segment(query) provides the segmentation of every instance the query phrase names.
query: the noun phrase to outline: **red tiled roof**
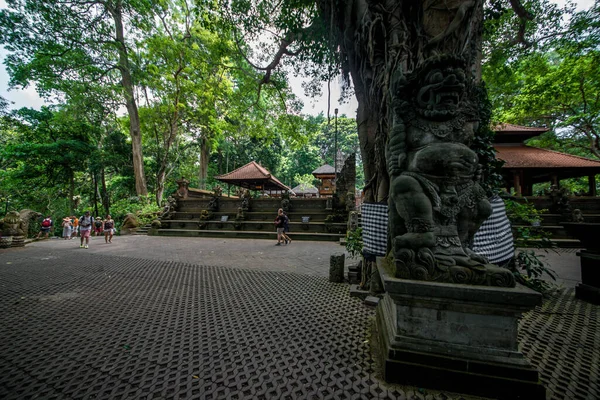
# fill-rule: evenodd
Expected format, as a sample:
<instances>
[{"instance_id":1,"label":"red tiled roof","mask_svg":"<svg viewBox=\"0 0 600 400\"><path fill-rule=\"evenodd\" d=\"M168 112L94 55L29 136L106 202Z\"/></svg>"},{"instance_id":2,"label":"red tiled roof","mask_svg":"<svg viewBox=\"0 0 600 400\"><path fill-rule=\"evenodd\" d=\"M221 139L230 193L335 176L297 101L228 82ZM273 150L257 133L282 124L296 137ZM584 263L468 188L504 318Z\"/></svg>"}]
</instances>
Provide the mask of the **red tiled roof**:
<instances>
[{"instance_id":1,"label":"red tiled roof","mask_svg":"<svg viewBox=\"0 0 600 400\"><path fill-rule=\"evenodd\" d=\"M215 176L215 179L236 185L246 187L246 186L241 183L249 183L251 186L261 182L265 186L264 188L268 190L290 190L290 188L283 184L266 169L254 161L251 162L226 174Z\"/></svg>"},{"instance_id":2,"label":"red tiled roof","mask_svg":"<svg viewBox=\"0 0 600 400\"><path fill-rule=\"evenodd\" d=\"M254 161L251 162L228 173L214 177L220 179L267 179L271 177L270 172L260 165Z\"/></svg>"},{"instance_id":3,"label":"red tiled roof","mask_svg":"<svg viewBox=\"0 0 600 400\"><path fill-rule=\"evenodd\" d=\"M600 169L600 161L544 149L527 146L495 146L496 154L497 158L505 161L503 168L596 168Z\"/></svg>"},{"instance_id":4,"label":"red tiled roof","mask_svg":"<svg viewBox=\"0 0 600 400\"><path fill-rule=\"evenodd\" d=\"M512 124L505 123L501 123L494 126L492 126L492 130L497 133L505 134L516 133L542 133L546 132L550 130L549 128L539 127L529 127Z\"/></svg>"}]
</instances>

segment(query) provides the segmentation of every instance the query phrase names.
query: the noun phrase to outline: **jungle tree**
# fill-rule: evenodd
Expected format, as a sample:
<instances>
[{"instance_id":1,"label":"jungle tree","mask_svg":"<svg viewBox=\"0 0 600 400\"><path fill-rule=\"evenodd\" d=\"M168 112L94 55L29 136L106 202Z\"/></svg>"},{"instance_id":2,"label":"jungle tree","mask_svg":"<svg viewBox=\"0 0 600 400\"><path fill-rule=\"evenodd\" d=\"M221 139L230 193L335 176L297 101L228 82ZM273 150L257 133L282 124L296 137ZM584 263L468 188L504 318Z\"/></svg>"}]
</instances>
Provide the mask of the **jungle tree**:
<instances>
[{"instance_id":1,"label":"jungle tree","mask_svg":"<svg viewBox=\"0 0 600 400\"><path fill-rule=\"evenodd\" d=\"M144 0L68 0L54 1L26 0L8 0L9 9L0 11L0 42L10 53L6 60L12 86L23 87L35 82L40 93L45 96L71 94L74 86L80 88L86 85L98 85L111 88L123 101L128 113L137 195L146 195L147 191L143 163L139 115L130 55L131 41L126 35L145 29L152 23L152 12L153 2ZM126 21L132 25L126 26Z\"/></svg>"},{"instance_id":2,"label":"jungle tree","mask_svg":"<svg viewBox=\"0 0 600 400\"><path fill-rule=\"evenodd\" d=\"M449 56L463 61L468 80L477 84L481 75L482 43L484 0L373 1L361 0L332 2L319 0L285 1L274 4L270 1L232 0L224 5L224 12L239 30L240 41L256 42L255 49L242 48L255 68L263 72L262 85L271 82L278 72L282 74L281 64L287 61L297 73L303 72L316 80L330 80L341 71L346 83L352 82L358 103L356 120L366 182L365 201L381 201L388 197L389 178L386 169L385 147L391 126L392 111L389 94L394 76L409 77L416 72L430 59L441 56ZM531 37L538 34L533 25L537 16L518 0L492 2L492 7L512 14L512 44L528 45ZM265 40L267 32L273 32L274 41ZM471 85L473 91L478 85Z\"/></svg>"}]
</instances>

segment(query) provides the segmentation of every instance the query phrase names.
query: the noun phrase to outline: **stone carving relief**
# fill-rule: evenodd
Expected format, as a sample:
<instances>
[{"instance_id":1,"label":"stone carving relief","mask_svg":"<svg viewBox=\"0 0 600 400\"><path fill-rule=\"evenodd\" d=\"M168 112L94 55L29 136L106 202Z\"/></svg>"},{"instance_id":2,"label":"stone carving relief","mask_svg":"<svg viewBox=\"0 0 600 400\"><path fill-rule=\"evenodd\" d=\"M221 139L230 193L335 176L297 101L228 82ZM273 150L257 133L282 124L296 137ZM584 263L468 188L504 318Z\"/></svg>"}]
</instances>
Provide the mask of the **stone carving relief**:
<instances>
[{"instance_id":1,"label":"stone carving relief","mask_svg":"<svg viewBox=\"0 0 600 400\"><path fill-rule=\"evenodd\" d=\"M175 213L177 208L177 199L172 196L169 196L166 203L163 208L160 218L162 220L168 220L173 219Z\"/></svg>"},{"instance_id":2,"label":"stone carving relief","mask_svg":"<svg viewBox=\"0 0 600 400\"><path fill-rule=\"evenodd\" d=\"M181 179L176 181L177 185L178 183L178 188L176 192L176 197L184 199L188 197L188 195L189 189L188 189L190 181L183 177L181 177Z\"/></svg>"},{"instance_id":3,"label":"stone carving relief","mask_svg":"<svg viewBox=\"0 0 600 400\"><path fill-rule=\"evenodd\" d=\"M391 85L391 96L393 111L392 125L386 149L386 156L390 178L389 212L392 249L396 267L396 276L400 278L511 287L516 284L511 272L488 263L485 258L474 253L467 246L480 225L492 212L484 191L478 183L480 168L477 155L469 147L478 125L476 106L468 96L470 83L461 60L450 56L430 58L410 76L396 74Z\"/></svg>"}]
</instances>

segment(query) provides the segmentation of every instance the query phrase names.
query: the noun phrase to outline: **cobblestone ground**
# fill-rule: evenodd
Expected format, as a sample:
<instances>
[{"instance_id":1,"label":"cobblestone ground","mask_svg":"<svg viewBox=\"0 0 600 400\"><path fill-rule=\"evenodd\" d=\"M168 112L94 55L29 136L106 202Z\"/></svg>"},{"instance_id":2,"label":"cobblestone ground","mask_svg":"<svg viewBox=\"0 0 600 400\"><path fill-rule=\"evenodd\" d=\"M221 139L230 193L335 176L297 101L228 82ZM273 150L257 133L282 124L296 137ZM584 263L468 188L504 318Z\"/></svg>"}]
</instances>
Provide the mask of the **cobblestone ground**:
<instances>
[{"instance_id":1,"label":"cobblestone ground","mask_svg":"<svg viewBox=\"0 0 600 400\"><path fill-rule=\"evenodd\" d=\"M386 385L380 381L370 350L370 332L374 311L348 295L348 285L329 283L325 277L329 254L342 248L330 244L302 249L284 248L290 258L312 258L313 265L302 273L279 271L280 266L269 245L268 254L260 259L255 243L252 261L246 260L228 243L231 252L204 258L201 262L221 260L223 265L246 267L203 266L190 263L193 254L180 249L178 262L164 261L173 250L162 250L152 241L124 238L113 247L93 241L89 251L75 247L73 241L37 243L27 248L0 252L0 398L83 399L159 398L180 399L321 399L459 399L459 395ZM519 332L525 353L542 372L541 377L548 389L549 399L599 399L598 376L599 354L598 307L575 300L570 289L551 298L544 306L524 316ZM327 262L315 262L315 258L325 258ZM194 251L206 251L199 245Z\"/></svg>"}]
</instances>

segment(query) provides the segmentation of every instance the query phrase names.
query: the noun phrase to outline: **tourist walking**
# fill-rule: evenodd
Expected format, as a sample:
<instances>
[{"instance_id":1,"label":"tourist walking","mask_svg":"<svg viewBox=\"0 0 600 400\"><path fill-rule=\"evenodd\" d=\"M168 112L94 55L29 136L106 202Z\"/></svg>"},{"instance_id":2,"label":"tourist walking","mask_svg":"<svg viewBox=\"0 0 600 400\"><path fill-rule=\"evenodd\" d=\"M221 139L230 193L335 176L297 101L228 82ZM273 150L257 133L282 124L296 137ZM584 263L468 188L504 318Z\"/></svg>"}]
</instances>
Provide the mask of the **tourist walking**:
<instances>
[{"instance_id":1,"label":"tourist walking","mask_svg":"<svg viewBox=\"0 0 600 400\"><path fill-rule=\"evenodd\" d=\"M289 236L288 234L289 230L289 218L285 212L284 213L284 227L283 238L285 242L286 245L292 242L292 240Z\"/></svg>"},{"instance_id":2,"label":"tourist walking","mask_svg":"<svg viewBox=\"0 0 600 400\"><path fill-rule=\"evenodd\" d=\"M104 221L104 231L105 243L112 243L112 239L114 232L114 221L111 217L111 215L107 215L105 220Z\"/></svg>"},{"instance_id":3,"label":"tourist walking","mask_svg":"<svg viewBox=\"0 0 600 400\"><path fill-rule=\"evenodd\" d=\"M79 220L80 242L80 248L89 248L89 241L92 229L94 225L94 218L91 216L89 211L86 211L84 215ZM85 246L84 243L84 238L85 240Z\"/></svg>"},{"instance_id":4,"label":"tourist walking","mask_svg":"<svg viewBox=\"0 0 600 400\"><path fill-rule=\"evenodd\" d=\"M103 231L103 221L98 215L95 220L95 224L94 228L95 236L101 236Z\"/></svg>"},{"instance_id":5,"label":"tourist walking","mask_svg":"<svg viewBox=\"0 0 600 400\"><path fill-rule=\"evenodd\" d=\"M278 211L278 214L274 222L277 230L277 246L280 246L283 240L283 236L285 223L285 216L283 213L283 209L280 208Z\"/></svg>"},{"instance_id":6,"label":"tourist walking","mask_svg":"<svg viewBox=\"0 0 600 400\"><path fill-rule=\"evenodd\" d=\"M42 221L40 230L37 236L38 239L43 234L44 234L45 238L48 238L50 232L53 226L53 221L50 216L48 216Z\"/></svg>"},{"instance_id":7,"label":"tourist walking","mask_svg":"<svg viewBox=\"0 0 600 400\"><path fill-rule=\"evenodd\" d=\"M78 236L79 228L79 219L75 216L71 216L72 222L72 238L76 237Z\"/></svg>"},{"instance_id":8,"label":"tourist walking","mask_svg":"<svg viewBox=\"0 0 600 400\"><path fill-rule=\"evenodd\" d=\"M72 223L70 217L67 217L63 219L62 225L63 229L63 233L62 236L64 240L68 240L71 239L72 229Z\"/></svg>"}]
</instances>

